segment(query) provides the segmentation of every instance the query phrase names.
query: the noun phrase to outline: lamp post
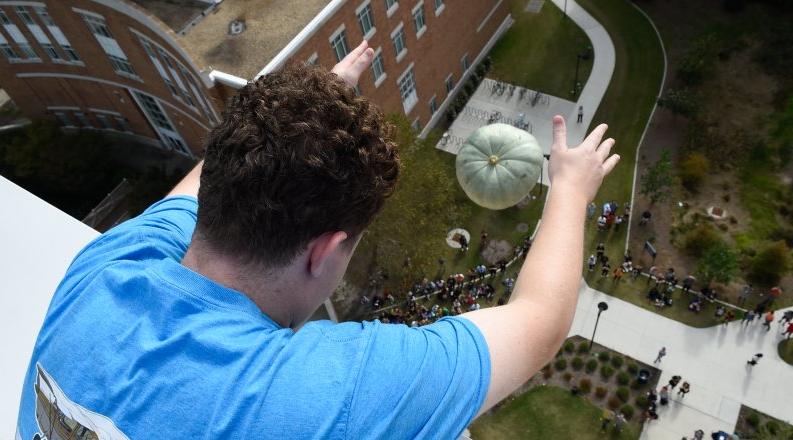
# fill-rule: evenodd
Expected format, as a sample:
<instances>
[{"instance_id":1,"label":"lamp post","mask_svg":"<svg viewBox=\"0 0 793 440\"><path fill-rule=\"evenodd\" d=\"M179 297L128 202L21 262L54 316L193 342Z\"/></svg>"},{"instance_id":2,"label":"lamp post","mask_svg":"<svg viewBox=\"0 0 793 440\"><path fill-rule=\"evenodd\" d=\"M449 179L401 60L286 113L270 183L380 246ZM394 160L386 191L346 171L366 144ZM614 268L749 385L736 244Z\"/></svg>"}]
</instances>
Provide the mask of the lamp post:
<instances>
[{"instance_id":1,"label":"lamp post","mask_svg":"<svg viewBox=\"0 0 793 440\"><path fill-rule=\"evenodd\" d=\"M564 17L567 18L567 0L565 0L564 3Z\"/></svg>"},{"instance_id":2,"label":"lamp post","mask_svg":"<svg viewBox=\"0 0 793 440\"><path fill-rule=\"evenodd\" d=\"M608 309L608 305L606 302L602 301L600 302L599 302L597 306L599 311L597 316L595 325L592 337L590 341L589 348L590 353L593 343L598 324L600 316L600 314Z\"/></svg>"}]
</instances>

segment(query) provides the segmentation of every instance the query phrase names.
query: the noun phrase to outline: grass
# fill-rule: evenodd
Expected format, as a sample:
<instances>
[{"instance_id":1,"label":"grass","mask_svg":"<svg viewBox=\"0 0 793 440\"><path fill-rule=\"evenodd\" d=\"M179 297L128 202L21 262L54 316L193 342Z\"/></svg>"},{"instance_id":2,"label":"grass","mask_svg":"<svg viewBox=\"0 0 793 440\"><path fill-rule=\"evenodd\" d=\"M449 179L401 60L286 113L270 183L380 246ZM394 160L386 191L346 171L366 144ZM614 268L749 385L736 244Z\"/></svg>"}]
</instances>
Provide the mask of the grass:
<instances>
[{"instance_id":1,"label":"grass","mask_svg":"<svg viewBox=\"0 0 793 440\"><path fill-rule=\"evenodd\" d=\"M786 362L791 365L793 365L793 339L787 339L779 343L778 352L781 358Z\"/></svg>"},{"instance_id":2,"label":"grass","mask_svg":"<svg viewBox=\"0 0 793 440\"><path fill-rule=\"evenodd\" d=\"M539 13L524 12L526 0L510 0L510 9L515 22L508 32L503 36L490 52L490 56L493 61L493 67L489 77L566 99L573 99L572 91L575 78L577 55L592 46L587 36L572 20L565 18L561 10L550 1L546 2ZM585 84L591 70L593 56L579 63L578 81L581 85Z\"/></svg>"},{"instance_id":3,"label":"grass","mask_svg":"<svg viewBox=\"0 0 793 440\"><path fill-rule=\"evenodd\" d=\"M620 435L615 434L605 435L600 432L600 420L602 410L581 397L575 397L568 391L555 387L540 387L534 388L519 396L508 401L496 410L477 419L469 428L473 438L478 440L497 439L523 439L527 438L546 439L572 439L583 440L608 438L629 439L638 439L640 428L634 423L628 424Z\"/></svg>"}]
</instances>

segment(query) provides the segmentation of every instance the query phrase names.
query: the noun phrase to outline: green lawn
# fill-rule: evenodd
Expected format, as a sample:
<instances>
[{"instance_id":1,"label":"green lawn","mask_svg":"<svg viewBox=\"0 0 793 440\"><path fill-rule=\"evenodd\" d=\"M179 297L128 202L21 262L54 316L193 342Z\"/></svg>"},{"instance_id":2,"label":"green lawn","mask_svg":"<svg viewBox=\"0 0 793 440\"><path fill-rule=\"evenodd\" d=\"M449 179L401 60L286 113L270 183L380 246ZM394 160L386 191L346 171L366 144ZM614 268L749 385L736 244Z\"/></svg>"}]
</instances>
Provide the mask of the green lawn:
<instances>
[{"instance_id":1,"label":"green lawn","mask_svg":"<svg viewBox=\"0 0 793 440\"><path fill-rule=\"evenodd\" d=\"M587 35L572 20L565 18L561 10L550 1L546 1L540 13L529 13L524 11L526 0L510 0L511 15L516 21L489 53L494 63L489 77L566 99L573 99L572 91L576 76L577 55L587 50L591 45ZM592 56L585 60L581 61L579 66L578 81L582 87L586 82L592 67Z\"/></svg>"},{"instance_id":2,"label":"green lawn","mask_svg":"<svg viewBox=\"0 0 793 440\"><path fill-rule=\"evenodd\" d=\"M793 339L788 339L781 342L778 347L778 351L781 358L782 357L784 361L793 366Z\"/></svg>"},{"instance_id":3,"label":"green lawn","mask_svg":"<svg viewBox=\"0 0 793 440\"><path fill-rule=\"evenodd\" d=\"M613 433L608 435L600 433L600 420L602 410L581 397L573 397L568 391L561 388L538 386L515 398L509 400L498 409L477 419L470 427L472 438L477 440L528 439L572 439L581 440L611 438L628 439L639 439L640 427L634 423L628 425L620 435Z\"/></svg>"}]
</instances>

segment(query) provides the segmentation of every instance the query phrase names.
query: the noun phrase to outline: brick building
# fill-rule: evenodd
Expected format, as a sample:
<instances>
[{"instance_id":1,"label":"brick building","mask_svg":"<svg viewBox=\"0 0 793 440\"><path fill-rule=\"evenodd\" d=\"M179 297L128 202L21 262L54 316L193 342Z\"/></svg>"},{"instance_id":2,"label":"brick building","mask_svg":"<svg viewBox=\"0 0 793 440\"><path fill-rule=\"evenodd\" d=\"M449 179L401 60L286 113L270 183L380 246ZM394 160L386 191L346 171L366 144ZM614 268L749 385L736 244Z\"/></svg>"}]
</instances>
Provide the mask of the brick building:
<instances>
[{"instance_id":1,"label":"brick building","mask_svg":"<svg viewBox=\"0 0 793 440\"><path fill-rule=\"evenodd\" d=\"M225 99L248 80L277 69L289 61L315 63L330 67L365 38L377 52L372 68L360 79L359 92L373 99L387 112L402 112L424 135L435 124L467 75L512 22L507 3L502 0L261 0L206 0L207 8L196 13L193 19L174 21L173 17L186 11L179 1L189 1L193 7L198 0L178 0L174 3L151 0L59 0L22 1L0 0L0 86L6 90L26 117L55 117L64 127L119 131L166 149L189 155L199 155L202 137L217 119Z\"/></svg>"},{"instance_id":2,"label":"brick building","mask_svg":"<svg viewBox=\"0 0 793 440\"><path fill-rule=\"evenodd\" d=\"M116 0L2 1L0 5L0 85L7 91L25 117L54 117L66 128L83 128L124 133L142 142L191 156L205 133L217 119L217 112L211 103L207 93L212 84L201 76L198 69L166 25L133 4Z\"/></svg>"}]
</instances>

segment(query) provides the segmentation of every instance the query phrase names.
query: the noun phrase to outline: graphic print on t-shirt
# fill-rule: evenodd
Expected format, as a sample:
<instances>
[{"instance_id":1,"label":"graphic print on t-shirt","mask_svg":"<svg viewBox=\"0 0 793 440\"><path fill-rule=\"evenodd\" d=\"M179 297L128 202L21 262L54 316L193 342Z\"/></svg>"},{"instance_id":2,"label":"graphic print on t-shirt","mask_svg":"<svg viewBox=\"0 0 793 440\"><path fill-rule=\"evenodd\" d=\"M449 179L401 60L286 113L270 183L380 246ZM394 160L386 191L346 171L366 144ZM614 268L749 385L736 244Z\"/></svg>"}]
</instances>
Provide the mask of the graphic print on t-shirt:
<instances>
[{"instance_id":1,"label":"graphic print on t-shirt","mask_svg":"<svg viewBox=\"0 0 793 440\"><path fill-rule=\"evenodd\" d=\"M40 364L36 364L37 376L34 386L34 390L36 398L36 417L39 431L32 439L63 440L130 440L127 436L117 428L112 420L105 416L94 412L83 407L72 401Z\"/></svg>"}]
</instances>

